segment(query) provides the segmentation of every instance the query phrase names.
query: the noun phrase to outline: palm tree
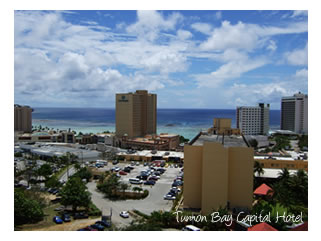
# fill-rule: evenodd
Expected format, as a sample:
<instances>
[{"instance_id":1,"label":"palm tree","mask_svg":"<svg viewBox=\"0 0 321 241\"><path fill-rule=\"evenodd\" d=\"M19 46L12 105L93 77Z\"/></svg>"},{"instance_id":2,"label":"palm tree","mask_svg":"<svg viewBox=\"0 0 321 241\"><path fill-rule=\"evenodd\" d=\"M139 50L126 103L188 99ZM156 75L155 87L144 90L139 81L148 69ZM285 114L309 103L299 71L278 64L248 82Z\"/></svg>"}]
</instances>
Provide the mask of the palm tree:
<instances>
[{"instance_id":1,"label":"palm tree","mask_svg":"<svg viewBox=\"0 0 321 241\"><path fill-rule=\"evenodd\" d=\"M259 177L260 176L263 174L264 174L263 165L263 164L257 161L255 161L254 166L254 174L257 173Z\"/></svg>"},{"instance_id":2,"label":"palm tree","mask_svg":"<svg viewBox=\"0 0 321 241\"><path fill-rule=\"evenodd\" d=\"M288 181L290 177L290 174L287 168L283 168L281 172L278 173L278 178L279 180L283 180Z\"/></svg>"}]
</instances>

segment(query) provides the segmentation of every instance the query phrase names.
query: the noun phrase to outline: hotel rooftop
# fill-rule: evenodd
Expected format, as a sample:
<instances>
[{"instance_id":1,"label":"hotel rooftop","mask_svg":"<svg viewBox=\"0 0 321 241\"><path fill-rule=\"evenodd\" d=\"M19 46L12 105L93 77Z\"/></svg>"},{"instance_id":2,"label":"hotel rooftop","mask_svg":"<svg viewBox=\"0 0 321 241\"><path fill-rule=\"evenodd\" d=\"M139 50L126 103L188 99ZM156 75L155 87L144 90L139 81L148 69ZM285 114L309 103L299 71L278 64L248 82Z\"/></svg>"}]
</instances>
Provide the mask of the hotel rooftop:
<instances>
[{"instance_id":1,"label":"hotel rooftop","mask_svg":"<svg viewBox=\"0 0 321 241\"><path fill-rule=\"evenodd\" d=\"M199 146L203 145L204 142L218 142L222 144L223 144L224 147L248 147L242 136L230 135L220 135L210 134L203 132L200 135L190 142L190 144L195 146Z\"/></svg>"}]
</instances>

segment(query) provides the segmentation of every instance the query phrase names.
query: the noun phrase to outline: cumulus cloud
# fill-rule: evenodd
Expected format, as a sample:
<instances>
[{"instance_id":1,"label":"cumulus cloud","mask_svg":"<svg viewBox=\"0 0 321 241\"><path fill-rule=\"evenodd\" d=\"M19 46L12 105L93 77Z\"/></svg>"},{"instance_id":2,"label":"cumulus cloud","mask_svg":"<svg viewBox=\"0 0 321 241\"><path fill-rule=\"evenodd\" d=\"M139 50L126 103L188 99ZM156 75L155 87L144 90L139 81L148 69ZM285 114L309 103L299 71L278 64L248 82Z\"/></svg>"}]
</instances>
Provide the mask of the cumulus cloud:
<instances>
[{"instance_id":1,"label":"cumulus cloud","mask_svg":"<svg viewBox=\"0 0 321 241\"><path fill-rule=\"evenodd\" d=\"M265 42L266 38L275 35L307 32L308 28L307 23L303 22L295 23L283 28L279 27L269 26L265 27L254 24L250 24L244 23L240 21L234 25L227 21L223 21L220 28L215 28L210 37L205 42L200 45L201 49L206 50L222 50L230 48L237 49L241 49L245 50L250 51L258 47Z\"/></svg>"},{"instance_id":2,"label":"cumulus cloud","mask_svg":"<svg viewBox=\"0 0 321 241\"><path fill-rule=\"evenodd\" d=\"M307 66L308 64L308 44L306 44L306 46L302 49L297 49L291 52L286 52L284 55L286 62L292 65L299 65Z\"/></svg>"},{"instance_id":3,"label":"cumulus cloud","mask_svg":"<svg viewBox=\"0 0 321 241\"><path fill-rule=\"evenodd\" d=\"M180 40L183 40L191 38L193 36L191 32L184 30L180 29L177 31L177 35Z\"/></svg>"},{"instance_id":4,"label":"cumulus cloud","mask_svg":"<svg viewBox=\"0 0 321 241\"><path fill-rule=\"evenodd\" d=\"M198 22L191 25L191 27L195 30L204 34L209 35L210 35L212 31L212 26L210 24Z\"/></svg>"},{"instance_id":5,"label":"cumulus cloud","mask_svg":"<svg viewBox=\"0 0 321 241\"><path fill-rule=\"evenodd\" d=\"M130 33L134 34L141 38L147 39L153 42L156 38L157 40L158 35L161 30L172 30L176 27L177 22L183 18L181 14L177 13L175 13L171 14L168 18L163 17L162 14L156 11L151 11L143 10L141 11L137 11L137 22L127 27L127 31Z\"/></svg>"},{"instance_id":6,"label":"cumulus cloud","mask_svg":"<svg viewBox=\"0 0 321 241\"><path fill-rule=\"evenodd\" d=\"M90 105L105 106L105 100L113 97L116 92L125 92L137 89L147 89L153 92L167 87L176 86L184 87L187 81L179 76L192 76L198 90L217 88L230 84L247 72L257 69L269 63L268 57L279 50L272 37L279 34L300 33L307 31L307 22L296 22L283 27L267 26L243 23L232 24L227 21L223 21L221 26L215 28L211 24L202 22L199 17L189 28L181 23L184 18L180 13L174 12L168 15L155 11L137 11L137 21L129 25L124 22L119 22L114 30L92 21L84 21L77 24L66 21L61 11L15 11L15 47L14 52L15 84L15 99L19 101L25 99L42 106L47 103L51 105L65 103L72 105ZM303 49L298 49L284 54L284 62L292 65L307 66L307 46ZM215 68L209 69L208 73L196 74L188 68L193 64L191 58L200 60L213 61ZM307 81L307 68L299 69L293 77L294 83ZM269 86L249 86L256 87L272 88L274 93L281 93L285 85L276 83L275 87ZM245 89L250 87L240 85L243 95L237 96L230 91L232 98L236 97L240 103L246 96ZM271 51L267 57L264 53L252 54L255 49ZM201 40L197 38L197 32L205 34L206 40ZM216 12L216 17L221 18L220 12ZM201 90L196 98L202 97ZM183 75L173 75L179 72ZM250 90L253 95L259 96ZM202 101L200 105L206 102Z\"/></svg>"}]
</instances>

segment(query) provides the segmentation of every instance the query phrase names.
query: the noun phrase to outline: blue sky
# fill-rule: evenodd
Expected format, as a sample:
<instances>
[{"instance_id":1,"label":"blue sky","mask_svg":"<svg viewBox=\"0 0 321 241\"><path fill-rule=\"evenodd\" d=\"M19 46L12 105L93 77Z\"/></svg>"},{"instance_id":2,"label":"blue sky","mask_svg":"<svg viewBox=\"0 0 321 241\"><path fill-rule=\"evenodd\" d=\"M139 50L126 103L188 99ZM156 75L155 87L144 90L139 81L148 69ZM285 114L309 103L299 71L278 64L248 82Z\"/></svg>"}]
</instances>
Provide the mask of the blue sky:
<instances>
[{"instance_id":1,"label":"blue sky","mask_svg":"<svg viewBox=\"0 0 321 241\"><path fill-rule=\"evenodd\" d=\"M146 89L158 95L158 108L197 108L232 109L240 105L255 105L259 102L271 103L271 109L280 109L280 97L291 95L299 91L308 93L308 11L15 11L14 22L14 72L15 76L14 89L14 103L29 105L36 107L114 107L115 93L134 91L138 89Z\"/></svg>"}]
</instances>

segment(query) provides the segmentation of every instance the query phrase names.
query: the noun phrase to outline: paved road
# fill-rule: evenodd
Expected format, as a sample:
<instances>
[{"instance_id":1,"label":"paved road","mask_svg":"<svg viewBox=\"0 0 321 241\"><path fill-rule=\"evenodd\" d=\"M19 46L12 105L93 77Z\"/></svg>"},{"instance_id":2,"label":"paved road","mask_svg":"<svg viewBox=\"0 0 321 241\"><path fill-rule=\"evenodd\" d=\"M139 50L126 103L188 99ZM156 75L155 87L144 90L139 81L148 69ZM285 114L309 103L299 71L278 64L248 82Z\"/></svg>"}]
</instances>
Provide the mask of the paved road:
<instances>
[{"instance_id":1,"label":"paved road","mask_svg":"<svg viewBox=\"0 0 321 241\"><path fill-rule=\"evenodd\" d=\"M68 182L67 181L68 177L67 173L67 169L62 176L61 176L59 180L62 181ZM75 172L76 174L76 169L72 166L70 167L69 168L69 172L68 170L69 174L69 177L73 175Z\"/></svg>"},{"instance_id":2,"label":"paved road","mask_svg":"<svg viewBox=\"0 0 321 241\"><path fill-rule=\"evenodd\" d=\"M161 177L157 182L155 186L143 186L143 188L149 190L149 196L142 200L132 200L112 201L104 197L104 195L96 190L96 182L91 182L87 184L88 190L92 195L92 200L97 207L106 215L110 215L110 209L112 209L112 222L118 226L122 226L127 225L134 219L131 218L125 219L119 216L120 211L126 211L135 209L147 214L149 214L156 210L161 210L168 211L171 209L173 201L164 200L163 197L170 189L174 178L178 175L180 168L167 168L167 170ZM139 175L140 171L147 168L142 166L136 166L135 168L129 175L120 177L122 182L128 183L128 179ZM119 164L118 167L123 167L123 164ZM131 188L136 186L138 185L132 185Z\"/></svg>"}]
</instances>

